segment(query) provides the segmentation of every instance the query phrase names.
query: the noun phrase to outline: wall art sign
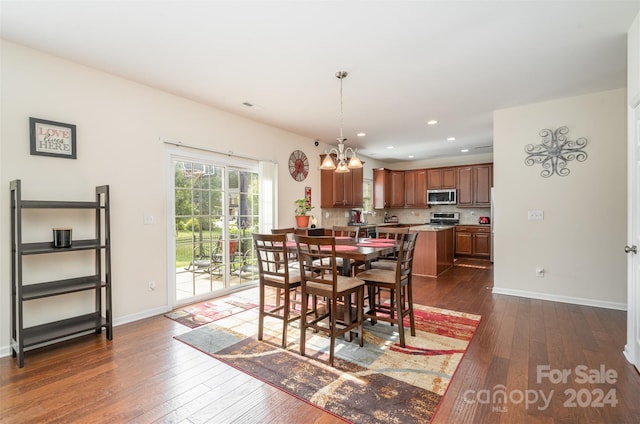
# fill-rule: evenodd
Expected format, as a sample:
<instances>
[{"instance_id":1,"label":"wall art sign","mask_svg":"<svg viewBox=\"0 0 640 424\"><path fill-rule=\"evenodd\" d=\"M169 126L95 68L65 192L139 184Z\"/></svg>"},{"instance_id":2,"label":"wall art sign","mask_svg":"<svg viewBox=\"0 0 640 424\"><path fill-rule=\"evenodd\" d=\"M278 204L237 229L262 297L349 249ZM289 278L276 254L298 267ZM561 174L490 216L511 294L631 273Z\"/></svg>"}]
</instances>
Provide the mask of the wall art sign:
<instances>
[{"instance_id":1,"label":"wall art sign","mask_svg":"<svg viewBox=\"0 0 640 424\"><path fill-rule=\"evenodd\" d=\"M31 117L29 118L30 132L30 151L31 155L37 155L58 157L72 159L76 159L77 154L76 149L76 125L45 120Z\"/></svg>"},{"instance_id":2,"label":"wall art sign","mask_svg":"<svg viewBox=\"0 0 640 424\"><path fill-rule=\"evenodd\" d=\"M587 153L583 150L588 143L587 139L583 137L573 140L569 140L566 136L570 130L565 126L557 128L555 131L548 129L541 130L539 134L543 139L542 143L537 145L529 144L525 146L525 151L528 155L525 159L525 165L532 166L535 164L541 164L543 168L540 175L546 179L554 174L561 176L565 176L569 175L570 171L567 167L567 163L573 160L580 162L584 162L587 158Z\"/></svg>"},{"instance_id":3,"label":"wall art sign","mask_svg":"<svg viewBox=\"0 0 640 424\"><path fill-rule=\"evenodd\" d=\"M305 200L306 208L307 210L311 210L311 187L305 187Z\"/></svg>"}]
</instances>

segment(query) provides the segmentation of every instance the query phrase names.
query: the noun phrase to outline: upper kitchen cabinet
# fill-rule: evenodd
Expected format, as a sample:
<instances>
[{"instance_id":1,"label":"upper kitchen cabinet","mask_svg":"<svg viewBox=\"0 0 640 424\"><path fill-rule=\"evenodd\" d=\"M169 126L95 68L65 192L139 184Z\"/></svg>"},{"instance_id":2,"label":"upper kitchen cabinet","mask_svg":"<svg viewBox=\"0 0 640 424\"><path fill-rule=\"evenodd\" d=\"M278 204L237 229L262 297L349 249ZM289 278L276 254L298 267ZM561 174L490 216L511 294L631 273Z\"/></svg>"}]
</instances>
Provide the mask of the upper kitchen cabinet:
<instances>
[{"instance_id":1,"label":"upper kitchen cabinet","mask_svg":"<svg viewBox=\"0 0 640 424\"><path fill-rule=\"evenodd\" d=\"M418 169L416 170L408 170L404 171L405 202L405 207L410 208L423 208L428 207L426 194L427 180L427 169Z\"/></svg>"},{"instance_id":2,"label":"upper kitchen cabinet","mask_svg":"<svg viewBox=\"0 0 640 424\"><path fill-rule=\"evenodd\" d=\"M428 169L427 180L427 189L452 189L456 188L456 172L457 168L453 167L448 168L438 168Z\"/></svg>"},{"instance_id":3,"label":"upper kitchen cabinet","mask_svg":"<svg viewBox=\"0 0 640 424\"><path fill-rule=\"evenodd\" d=\"M491 198L492 176L493 165L490 163L484 164L457 167L457 207L491 207Z\"/></svg>"},{"instance_id":4,"label":"upper kitchen cabinet","mask_svg":"<svg viewBox=\"0 0 640 424\"><path fill-rule=\"evenodd\" d=\"M363 207L363 168L352 169L347 173L337 173L333 170L321 170L321 208L358 208ZM321 154L321 163L325 156Z\"/></svg>"},{"instance_id":5,"label":"upper kitchen cabinet","mask_svg":"<svg viewBox=\"0 0 640 424\"><path fill-rule=\"evenodd\" d=\"M373 170L374 194L374 209L395 208L403 208L405 205L405 171L392 171L388 169L380 168Z\"/></svg>"}]
</instances>

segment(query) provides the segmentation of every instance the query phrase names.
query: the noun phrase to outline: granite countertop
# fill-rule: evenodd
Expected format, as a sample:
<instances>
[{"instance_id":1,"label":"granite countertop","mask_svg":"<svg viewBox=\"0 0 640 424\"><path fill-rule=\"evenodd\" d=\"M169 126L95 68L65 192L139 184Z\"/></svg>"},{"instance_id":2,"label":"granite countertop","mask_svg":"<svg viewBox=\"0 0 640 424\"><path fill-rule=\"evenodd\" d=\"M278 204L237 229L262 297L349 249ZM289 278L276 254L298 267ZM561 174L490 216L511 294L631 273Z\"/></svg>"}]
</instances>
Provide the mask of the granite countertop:
<instances>
[{"instance_id":1,"label":"granite countertop","mask_svg":"<svg viewBox=\"0 0 640 424\"><path fill-rule=\"evenodd\" d=\"M410 230L417 231L430 231L434 232L441 231L449 229L452 229L456 226L452 225L419 225L413 226L414 225L410 226Z\"/></svg>"}]
</instances>

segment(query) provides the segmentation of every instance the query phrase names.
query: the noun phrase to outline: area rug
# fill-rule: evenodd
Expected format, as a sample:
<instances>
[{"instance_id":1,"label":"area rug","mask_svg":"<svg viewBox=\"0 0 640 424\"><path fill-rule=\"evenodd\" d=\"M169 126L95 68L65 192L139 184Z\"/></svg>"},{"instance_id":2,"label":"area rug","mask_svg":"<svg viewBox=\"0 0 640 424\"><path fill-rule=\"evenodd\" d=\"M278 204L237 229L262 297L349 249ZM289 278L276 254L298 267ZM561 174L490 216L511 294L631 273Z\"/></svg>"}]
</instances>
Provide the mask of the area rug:
<instances>
[{"instance_id":1,"label":"area rug","mask_svg":"<svg viewBox=\"0 0 640 424\"><path fill-rule=\"evenodd\" d=\"M287 349L281 349L281 320L266 319L264 341L257 341L258 309L252 309L198 328L175 338L234 367L239 370L327 411L347 421L357 423L426 423L430 422L480 322L480 316L430 307L415 305L416 336L412 337L406 329L406 348L399 347L397 328L381 322L373 326L367 322L364 329L364 347L360 348L357 339L349 343L340 338L336 341L334 367L327 366L329 341L327 337L309 332L307 336L306 358L299 355L299 327L289 329Z\"/></svg>"},{"instance_id":2,"label":"area rug","mask_svg":"<svg viewBox=\"0 0 640 424\"><path fill-rule=\"evenodd\" d=\"M220 299L216 299L187 306L175 310L164 315L173 320L191 328L195 328L258 306L258 304L245 300L247 299L237 298L232 296Z\"/></svg>"}]
</instances>

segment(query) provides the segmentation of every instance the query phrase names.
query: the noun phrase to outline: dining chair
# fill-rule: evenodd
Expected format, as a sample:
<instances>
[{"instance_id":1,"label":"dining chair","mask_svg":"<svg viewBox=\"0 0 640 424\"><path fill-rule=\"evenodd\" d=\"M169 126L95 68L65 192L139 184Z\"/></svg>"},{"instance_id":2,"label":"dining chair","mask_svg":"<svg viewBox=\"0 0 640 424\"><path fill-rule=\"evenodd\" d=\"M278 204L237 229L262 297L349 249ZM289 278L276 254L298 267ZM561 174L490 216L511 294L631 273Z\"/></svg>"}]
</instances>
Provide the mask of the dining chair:
<instances>
[{"instance_id":1,"label":"dining chair","mask_svg":"<svg viewBox=\"0 0 640 424\"><path fill-rule=\"evenodd\" d=\"M334 237L345 238L345 237L351 239L352 242L357 242L360 230L360 228L356 226L332 226L332 234ZM349 274L354 277L357 269L361 264L349 259ZM342 269L344 265L343 258L336 258L338 268Z\"/></svg>"},{"instance_id":2,"label":"dining chair","mask_svg":"<svg viewBox=\"0 0 640 424\"><path fill-rule=\"evenodd\" d=\"M376 228L376 238L387 239L391 239L397 241L399 241L402 235L410 231L410 227L399 227L381 226ZM378 260L371 263L369 267L376 269L395 269L397 262L397 252L395 252L386 256L382 257Z\"/></svg>"},{"instance_id":3,"label":"dining chair","mask_svg":"<svg viewBox=\"0 0 640 424\"><path fill-rule=\"evenodd\" d=\"M293 240L293 235L295 232L295 228L293 227L286 227L288 228L283 228L271 229L271 233L274 234L286 234L289 240Z\"/></svg>"},{"instance_id":4,"label":"dining chair","mask_svg":"<svg viewBox=\"0 0 640 424\"><path fill-rule=\"evenodd\" d=\"M359 345L363 347L363 334L364 282L358 278L343 276L338 270L336 264L336 245L335 238L330 236L311 236L295 235L298 251L301 274L301 286L302 298L301 313L300 354L305 357L306 349L306 329L310 328L317 332L328 334L330 338L329 357L328 364L333 367L334 358L335 342L337 337L355 331L359 340ZM307 312L310 295L313 299L324 298L326 303L324 312L311 315ZM355 293L356 299L355 320L353 320L351 298ZM338 308L339 300L342 306L343 320L338 320Z\"/></svg>"},{"instance_id":5,"label":"dining chair","mask_svg":"<svg viewBox=\"0 0 640 424\"><path fill-rule=\"evenodd\" d=\"M288 227L286 228L271 229L271 234L285 234L287 237L287 241L294 242L295 227ZM297 267L298 262L297 257L297 253L296 249L288 249L290 265Z\"/></svg>"},{"instance_id":6,"label":"dining chair","mask_svg":"<svg viewBox=\"0 0 640 424\"><path fill-rule=\"evenodd\" d=\"M365 318L370 318L373 325L379 320L388 322L392 325L397 324L398 328L400 345L405 348L405 338L403 321L404 317L409 316L411 336L415 336L415 321L413 309L412 290L412 273L413 256L417 233L403 233L400 238L397 265L392 269L369 269L358 274L358 278L365 282L368 292L369 309L364 314ZM380 301L378 297L374 295L377 291L388 293L388 303Z\"/></svg>"},{"instance_id":7,"label":"dining chair","mask_svg":"<svg viewBox=\"0 0 640 424\"><path fill-rule=\"evenodd\" d=\"M291 293L301 286L301 278L299 270L289 266L289 250L286 243L287 239L286 234L263 234L253 233L253 239L258 261L259 275L259 317L258 340L263 340L264 320L266 316L283 320L282 335L282 347L286 348L288 326L290 322L300 319L300 313L296 313L292 306ZM267 306L266 291L267 286L276 290L276 306ZM279 302L282 296L284 303Z\"/></svg>"},{"instance_id":8,"label":"dining chair","mask_svg":"<svg viewBox=\"0 0 640 424\"><path fill-rule=\"evenodd\" d=\"M286 234L287 238L287 241L294 242L295 227L285 227L283 228L277 228L271 229L271 234ZM294 268L298 268L298 263L297 250L291 247L288 251L288 266ZM297 299L298 289L293 294L293 301L295 304L299 304ZM276 299L276 306L279 306L281 300L279 295Z\"/></svg>"}]
</instances>

